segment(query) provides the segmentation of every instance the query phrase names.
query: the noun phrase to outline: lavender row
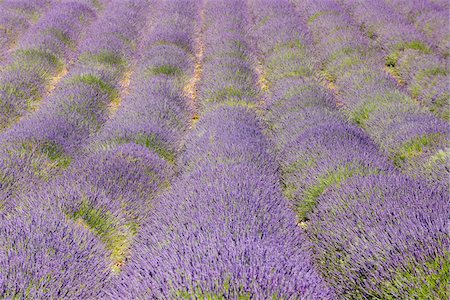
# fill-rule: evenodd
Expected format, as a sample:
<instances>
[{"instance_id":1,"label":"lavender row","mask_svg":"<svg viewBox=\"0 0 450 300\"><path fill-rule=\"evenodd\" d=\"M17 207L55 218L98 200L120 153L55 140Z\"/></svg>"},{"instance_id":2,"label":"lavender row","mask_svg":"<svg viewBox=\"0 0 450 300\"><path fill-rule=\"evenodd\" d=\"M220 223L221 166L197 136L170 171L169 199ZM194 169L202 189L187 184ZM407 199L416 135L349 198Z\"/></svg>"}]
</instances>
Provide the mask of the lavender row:
<instances>
[{"instance_id":1,"label":"lavender row","mask_svg":"<svg viewBox=\"0 0 450 300\"><path fill-rule=\"evenodd\" d=\"M448 173L445 161L449 158L446 148L448 144L449 124L437 118L430 113L416 105L411 98L396 88L395 84L386 77L383 70L378 67L376 53L366 51L368 47L368 41L352 26L347 26L351 21L339 5L331 1L324 0L320 2L306 1L296 3L305 24L300 29L306 32L310 31L313 42L304 41L305 45L318 56L323 75L329 83L329 87L337 94L339 105L348 118L363 128L375 142L390 155L395 165L403 169L409 174L416 176L425 176L434 182L446 184Z\"/></svg>"},{"instance_id":2,"label":"lavender row","mask_svg":"<svg viewBox=\"0 0 450 300\"><path fill-rule=\"evenodd\" d=\"M271 145L264 135L259 117L251 108L257 100L250 96L255 91L252 71L245 38L246 6L240 1L209 1L205 6L205 29L204 33L205 55L200 93L202 112L198 123L187 139L185 150L180 160L184 168L180 180L174 183L170 192L159 197L136 239L131 263L124 268L112 297L117 300L122 296L135 299L160 298L168 299L213 298L234 299L240 297L263 299L270 297L329 299L332 293L323 283L310 264L308 246L295 224L294 218L281 194L276 173L276 165L268 150Z\"/></svg>"},{"instance_id":3,"label":"lavender row","mask_svg":"<svg viewBox=\"0 0 450 300\"><path fill-rule=\"evenodd\" d=\"M0 170L1 182L0 191L8 204L18 194L25 193L29 190L46 182L59 174L69 166L73 158L88 137L98 131L109 118L109 105L120 98L118 91L123 73L132 60L134 51L132 44L139 38L139 31L145 22L148 11L148 1L142 0L131 0L126 2L121 1L111 2L104 14L93 23L91 28L80 46L81 51L80 58L75 64L66 78L55 90L39 111L18 123L0 137Z\"/></svg>"},{"instance_id":4,"label":"lavender row","mask_svg":"<svg viewBox=\"0 0 450 300\"><path fill-rule=\"evenodd\" d=\"M302 44L311 37L304 35L300 30L302 22L292 11L293 7L286 1L277 3L272 0L254 2L252 6L252 21L250 26L255 49L263 66L262 77L266 85L266 90L270 95L267 100L268 122L271 126L271 136L275 143L275 151L280 163L284 193L289 200L293 201L300 224L305 227L309 215L316 205L318 197L331 186L341 184L351 177L392 172L394 169L390 162L381 154L378 148L363 130L345 120L333 104L332 95L314 79L314 63L310 61L314 55Z\"/></svg>"},{"instance_id":5,"label":"lavender row","mask_svg":"<svg viewBox=\"0 0 450 300\"><path fill-rule=\"evenodd\" d=\"M448 1L430 1L428 0L424 1L420 0L386 0L385 2L390 4L393 9L401 14L419 30L424 34L427 38L444 56L448 56L449 53L450 35L447 29L449 25L448 15L449 13L449 5Z\"/></svg>"},{"instance_id":6,"label":"lavender row","mask_svg":"<svg viewBox=\"0 0 450 300\"><path fill-rule=\"evenodd\" d=\"M1 100L0 111L0 128L3 129L9 126L26 112L34 110L54 77L61 76L67 67L68 62L73 54L82 29L90 23L95 17L95 11L93 7L76 1L69 1L55 4L39 22L33 26L23 38L0 74L0 96Z\"/></svg>"},{"instance_id":7,"label":"lavender row","mask_svg":"<svg viewBox=\"0 0 450 300\"><path fill-rule=\"evenodd\" d=\"M51 0L34 0L30 1L26 0L20 1L13 1L3 1L0 5L0 61L2 61L8 56L7 54L14 45L18 38L31 27L34 22L40 18L51 5Z\"/></svg>"},{"instance_id":8,"label":"lavender row","mask_svg":"<svg viewBox=\"0 0 450 300\"><path fill-rule=\"evenodd\" d=\"M46 188L25 197L22 203L37 203L55 210L56 217L51 217L49 222L36 224L37 229L52 233L50 239L42 240L39 234L31 235L30 244L39 249L21 248L12 254L21 259L33 250L34 259L20 265L9 263L6 256L0 263L5 266L9 277L1 288L14 291L18 295L32 284L30 295L34 298L46 298L61 297L69 299L105 299L110 280L128 259L131 241L156 192L167 185L168 180L174 175L173 157L163 155L179 148L179 141L190 120L190 113L186 106L187 100L183 93L183 86L193 71L192 54L192 35L197 16L198 8L194 1L163 2L151 6L157 13L151 33L139 45L140 66L134 72L129 94L123 100L117 113L105 123L104 129L91 138L79 157L63 176L50 182ZM53 248L60 250L59 245L54 246L53 241L58 242L61 235L66 237L68 242L62 243L67 253L72 253L78 260L73 263L71 258L54 255L49 257L45 254ZM134 8L148 14L148 1L133 1ZM14 224L29 221L21 217ZM63 269L59 267L70 263L71 268ZM88 252L78 245L90 247ZM55 230L55 223L64 229ZM40 283L39 278L51 278ZM123 6L130 9L130 1ZM70 226L70 231L60 232ZM166 140L166 136L170 136L172 140ZM122 294L117 299L124 299ZM73 223L80 224L74 228Z\"/></svg>"},{"instance_id":9,"label":"lavender row","mask_svg":"<svg viewBox=\"0 0 450 300\"><path fill-rule=\"evenodd\" d=\"M362 130L342 120L333 105L329 93L315 82L310 53L303 45L310 37L301 33L303 24L295 14L294 7L287 1L262 0L253 2L251 27L254 33L253 39L262 62L267 91L270 95L268 105L276 148L280 161L285 194L296 204L300 221L310 220L301 223L314 245L313 249L315 260L325 278L336 289L339 299L359 299L422 298L445 299L449 292L448 279L448 254L449 238L448 233L450 205L444 190L432 190L424 181L415 181L397 173Z\"/></svg>"},{"instance_id":10,"label":"lavender row","mask_svg":"<svg viewBox=\"0 0 450 300\"><path fill-rule=\"evenodd\" d=\"M450 94L448 84L448 71L446 54L444 58L435 52L422 34L400 14L396 14L389 5L385 4L383 0L366 2L350 1L339 1L352 16L367 35L381 46L385 57L385 64L390 73L399 80L401 84L406 84L406 88L413 98L417 99L439 117L450 120Z\"/></svg>"},{"instance_id":11,"label":"lavender row","mask_svg":"<svg viewBox=\"0 0 450 300\"><path fill-rule=\"evenodd\" d=\"M114 227L108 228L100 228L93 225L91 229L105 242L112 253L112 258L118 271L129 256L128 252L133 236L152 205L153 198L170 184L171 179L176 175L175 159L183 136L191 120L191 113L183 89L193 72L193 34L198 15L198 5L193 1L180 1L173 2L161 2L155 5L155 23L150 33L139 46L140 52L139 58L140 64L134 72L130 93L123 101L119 110L90 141L89 145L83 151L84 155L74 165L70 172L53 186L59 196L63 190L69 190L60 186L71 187L69 194L88 195L83 201L73 202L70 195L61 198L64 207L74 214L83 211L79 218L88 220L92 211L102 211L100 218L113 218ZM73 186L75 179L82 184Z\"/></svg>"}]
</instances>

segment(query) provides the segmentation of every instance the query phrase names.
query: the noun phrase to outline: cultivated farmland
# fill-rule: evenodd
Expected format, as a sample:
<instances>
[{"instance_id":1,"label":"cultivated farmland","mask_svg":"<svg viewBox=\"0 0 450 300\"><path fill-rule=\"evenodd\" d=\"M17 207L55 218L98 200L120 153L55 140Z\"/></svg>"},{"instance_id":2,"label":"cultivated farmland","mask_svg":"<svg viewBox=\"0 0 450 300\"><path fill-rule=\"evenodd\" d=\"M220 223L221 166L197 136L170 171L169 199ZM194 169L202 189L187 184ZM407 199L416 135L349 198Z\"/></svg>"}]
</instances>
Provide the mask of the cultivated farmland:
<instances>
[{"instance_id":1,"label":"cultivated farmland","mask_svg":"<svg viewBox=\"0 0 450 300\"><path fill-rule=\"evenodd\" d=\"M0 299L450 299L450 182L449 1L441 0L0 0Z\"/></svg>"}]
</instances>

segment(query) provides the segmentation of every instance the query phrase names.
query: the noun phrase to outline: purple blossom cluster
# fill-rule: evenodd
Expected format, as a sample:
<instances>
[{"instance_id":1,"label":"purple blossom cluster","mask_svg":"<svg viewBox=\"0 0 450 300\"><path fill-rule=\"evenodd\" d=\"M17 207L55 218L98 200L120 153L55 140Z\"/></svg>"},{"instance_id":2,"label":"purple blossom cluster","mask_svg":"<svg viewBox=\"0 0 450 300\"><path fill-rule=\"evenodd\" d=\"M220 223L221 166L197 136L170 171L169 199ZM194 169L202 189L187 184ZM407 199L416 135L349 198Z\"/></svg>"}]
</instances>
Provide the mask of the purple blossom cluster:
<instances>
[{"instance_id":1,"label":"purple blossom cluster","mask_svg":"<svg viewBox=\"0 0 450 300\"><path fill-rule=\"evenodd\" d=\"M400 13L396 13L392 8L382 0L376 1L354 1L342 0L343 5L363 30L366 35L382 47L385 58L385 64L389 72L400 81L400 84L406 84L406 88L413 98L417 99L439 117L450 120L450 98L448 70L446 56L442 56L432 48L426 37ZM449 18L441 18L447 20Z\"/></svg>"},{"instance_id":2,"label":"purple blossom cluster","mask_svg":"<svg viewBox=\"0 0 450 300\"><path fill-rule=\"evenodd\" d=\"M66 68L71 55L73 54L82 29L95 17L95 12L92 6L72 1L66 1L54 5L20 40L17 47L0 73L0 129L8 127L26 112L34 110L38 101L42 98L53 77L58 75Z\"/></svg>"},{"instance_id":3,"label":"purple blossom cluster","mask_svg":"<svg viewBox=\"0 0 450 300\"><path fill-rule=\"evenodd\" d=\"M275 298L304 299L331 299L333 295L331 290L318 275L311 262L309 244L295 223L295 218L281 192L277 171L277 164L269 150L272 146L263 131L264 125L254 109L257 104L254 94L257 90L252 60L246 41L247 6L242 2L207 1L204 10L204 33L205 55L203 63L203 77L200 86L200 120L187 137L180 163L183 167L181 178L172 185L171 191L157 198L134 243L131 261L124 268L115 289L111 294L114 299L126 298L135 299L184 299L201 298L224 299L250 298L259 299Z\"/></svg>"},{"instance_id":4,"label":"purple blossom cluster","mask_svg":"<svg viewBox=\"0 0 450 300\"><path fill-rule=\"evenodd\" d=\"M445 153L449 143L449 133L450 127L448 123L439 119L429 112L419 106L406 94L399 90L387 76L377 62L380 58L376 51L370 51L370 39L364 36L353 26L349 26L351 19L339 5L332 1L298 1L296 6L304 22L300 29L311 34L313 41L312 45L305 40L304 45L319 57L322 78L328 86L337 96L338 105L350 120L362 127L367 133L384 151L388 152L395 165L401 168L410 174L425 175L433 180L446 185L449 172L445 162L449 155Z\"/></svg>"},{"instance_id":5,"label":"purple blossom cluster","mask_svg":"<svg viewBox=\"0 0 450 300\"><path fill-rule=\"evenodd\" d=\"M51 0L27 0L17 1L9 0L0 2L0 62L5 59L19 37L30 28L34 20L39 18L51 5Z\"/></svg>"},{"instance_id":6,"label":"purple blossom cluster","mask_svg":"<svg viewBox=\"0 0 450 300\"><path fill-rule=\"evenodd\" d=\"M310 65L298 63L308 59L309 49L303 45L311 38L307 34L299 37L297 28L304 26L289 1L262 0L253 2L251 26L255 48L262 63L270 97L268 102L269 118L280 163L285 195L294 202L300 223L313 245L314 261L329 284L335 288L339 299L384 299L397 298L414 299L419 298L444 299L449 296L448 275L449 247L450 239L448 233L450 208L448 198L444 188L432 188L424 181L412 179L397 172L363 130L342 120L329 94L315 80ZM293 65L297 66L298 73L287 67ZM277 34L269 34L275 27Z\"/></svg>"},{"instance_id":7,"label":"purple blossom cluster","mask_svg":"<svg viewBox=\"0 0 450 300\"><path fill-rule=\"evenodd\" d=\"M95 237L82 223L69 220L57 207L48 202L33 201L9 213L0 215L0 270L0 295L5 299L93 299L101 293L99 286L108 279L109 264L107 258L107 252L103 246Z\"/></svg>"}]
</instances>

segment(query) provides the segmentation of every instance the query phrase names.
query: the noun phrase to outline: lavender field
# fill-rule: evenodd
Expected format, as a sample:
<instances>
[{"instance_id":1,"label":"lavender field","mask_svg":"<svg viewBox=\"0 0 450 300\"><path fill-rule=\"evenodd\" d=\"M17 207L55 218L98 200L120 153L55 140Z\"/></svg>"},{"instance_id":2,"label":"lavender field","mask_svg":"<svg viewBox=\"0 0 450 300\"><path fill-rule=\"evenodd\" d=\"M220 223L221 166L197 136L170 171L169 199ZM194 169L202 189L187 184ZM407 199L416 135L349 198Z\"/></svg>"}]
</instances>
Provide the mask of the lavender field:
<instances>
[{"instance_id":1,"label":"lavender field","mask_svg":"<svg viewBox=\"0 0 450 300\"><path fill-rule=\"evenodd\" d=\"M0 299L432 299L450 300L450 94L449 83L450 36L448 0L0 0Z\"/></svg>"}]
</instances>

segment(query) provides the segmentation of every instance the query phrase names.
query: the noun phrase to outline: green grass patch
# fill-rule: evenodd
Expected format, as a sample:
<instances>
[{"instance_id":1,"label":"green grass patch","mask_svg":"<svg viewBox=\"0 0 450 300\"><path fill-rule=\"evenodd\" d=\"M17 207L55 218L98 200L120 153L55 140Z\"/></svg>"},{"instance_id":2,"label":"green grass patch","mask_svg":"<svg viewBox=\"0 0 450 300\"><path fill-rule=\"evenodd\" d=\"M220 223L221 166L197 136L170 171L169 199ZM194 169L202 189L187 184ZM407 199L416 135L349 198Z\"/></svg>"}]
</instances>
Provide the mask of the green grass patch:
<instances>
[{"instance_id":1,"label":"green grass patch","mask_svg":"<svg viewBox=\"0 0 450 300\"><path fill-rule=\"evenodd\" d=\"M41 152L47 156L54 164L54 166L58 168L67 169L70 164L72 160L72 158L64 153L60 146L55 143L51 142L45 142L41 148Z\"/></svg>"},{"instance_id":2,"label":"green grass patch","mask_svg":"<svg viewBox=\"0 0 450 300\"><path fill-rule=\"evenodd\" d=\"M410 49L417 50L425 54L430 54L431 52L431 50L429 46L422 42L417 40L415 40L408 43L405 43L400 46L400 50Z\"/></svg>"},{"instance_id":3,"label":"green grass patch","mask_svg":"<svg viewBox=\"0 0 450 300\"><path fill-rule=\"evenodd\" d=\"M109 66L107 67L124 68L126 64L126 63L125 59L119 54L109 51L104 51L95 54L91 53L83 55L82 54L81 60L84 61L91 62L102 65Z\"/></svg>"},{"instance_id":4,"label":"green grass patch","mask_svg":"<svg viewBox=\"0 0 450 300\"><path fill-rule=\"evenodd\" d=\"M382 291L379 299L386 299L391 300L398 299L398 295L402 295L405 299L450 299L450 256L448 252L443 256L438 256L433 259L431 259L424 264L415 263L411 263L401 267L394 271L394 275L392 279L388 281L381 282L381 289Z\"/></svg>"},{"instance_id":5,"label":"green grass patch","mask_svg":"<svg viewBox=\"0 0 450 300\"><path fill-rule=\"evenodd\" d=\"M182 73L181 69L175 66L169 65L162 65L160 66L154 67L149 69L148 72L149 74L154 75L158 75L177 76L182 74Z\"/></svg>"},{"instance_id":6,"label":"green grass patch","mask_svg":"<svg viewBox=\"0 0 450 300\"><path fill-rule=\"evenodd\" d=\"M98 209L95 208L86 201L83 201L79 209L70 215L73 220L78 221L89 228L97 235L98 235L105 244L107 249L111 251L111 258L115 264L114 271L120 271L120 267L116 267L124 261L130 247L131 238L136 234L138 226L133 222L127 224L121 225L118 219L109 212Z\"/></svg>"},{"instance_id":7,"label":"green grass patch","mask_svg":"<svg viewBox=\"0 0 450 300\"><path fill-rule=\"evenodd\" d=\"M397 64L400 57L400 53L399 51L395 51L386 56L385 61L385 65L388 67L396 67Z\"/></svg>"},{"instance_id":8,"label":"green grass patch","mask_svg":"<svg viewBox=\"0 0 450 300\"><path fill-rule=\"evenodd\" d=\"M136 136L135 140L136 144L140 145L152 150L162 158L169 162L169 163L174 164L176 160L176 158L175 153L171 150L169 150L165 144L158 138L157 138L155 134L147 135L146 135L141 134Z\"/></svg>"},{"instance_id":9,"label":"green grass patch","mask_svg":"<svg viewBox=\"0 0 450 300\"><path fill-rule=\"evenodd\" d=\"M48 29L47 28L46 32L54 36L63 43L67 46L73 49L75 48L75 44L73 40L70 38L68 34L58 28L52 27Z\"/></svg>"},{"instance_id":10,"label":"green grass patch","mask_svg":"<svg viewBox=\"0 0 450 300\"><path fill-rule=\"evenodd\" d=\"M54 174L59 172L68 168L72 160L70 156L65 153L61 146L51 141L38 142L32 141L28 141L20 144L16 154L23 158L28 160L28 157L33 157L30 161L30 165L34 173L34 175L44 181L48 181Z\"/></svg>"},{"instance_id":11,"label":"green grass patch","mask_svg":"<svg viewBox=\"0 0 450 300\"><path fill-rule=\"evenodd\" d=\"M369 120L370 116L371 113L376 110L378 106L376 102L367 102L360 106L350 114L350 120L355 123L356 123L361 126L365 126L366 122Z\"/></svg>"},{"instance_id":12,"label":"green grass patch","mask_svg":"<svg viewBox=\"0 0 450 300\"><path fill-rule=\"evenodd\" d=\"M323 10L325 11L321 11L314 14L308 18L308 24L311 24L320 17L326 15L331 14L335 14L335 12L331 10Z\"/></svg>"},{"instance_id":13,"label":"green grass patch","mask_svg":"<svg viewBox=\"0 0 450 300\"><path fill-rule=\"evenodd\" d=\"M412 41L408 43L403 43L405 42L400 43L395 46L395 50L390 53L386 57L385 65L389 67L394 67L396 66L401 55L401 52L407 49L411 49L419 51L425 54L430 54L431 50L429 46L428 47L425 43L415 40L417 41Z\"/></svg>"},{"instance_id":14,"label":"green grass patch","mask_svg":"<svg viewBox=\"0 0 450 300\"><path fill-rule=\"evenodd\" d=\"M236 88L232 86L228 86L228 87L223 88L214 93L213 97L209 99L211 103L212 102L215 102L231 98L241 98L244 96L244 92L240 89Z\"/></svg>"},{"instance_id":15,"label":"green grass patch","mask_svg":"<svg viewBox=\"0 0 450 300\"><path fill-rule=\"evenodd\" d=\"M157 155L171 164L175 164L176 160L176 154L174 150L168 149L167 145L162 141L154 134L148 135L139 133L135 137L131 138L117 138L111 141L111 143L106 144L99 147L107 149L109 144L118 145L124 144L128 143L133 142L139 145L147 148L153 152L155 152Z\"/></svg>"},{"instance_id":16,"label":"green grass patch","mask_svg":"<svg viewBox=\"0 0 450 300\"><path fill-rule=\"evenodd\" d=\"M52 65L58 69L62 69L63 63L56 55L47 51L39 49L27 49L23 50L17 50L15 54L16 60L15 64L20 66L27 65L42 65L43 62Z\"/></svg>"},{"instance_id":17,"label":"green grass patch","mask_svg":"<svg viewBox=\"0 0 450 300\"><path fill-rule=\"evenodd\" d=\"M377 173L377 171L373 170L365 170L364 168L357 165L350 164L348 165L339 167L335 170L334 170L323 176L318 178L315 184L310 186L303 192L303 196L298 204L297 210L297 214L300 221L308 221L308 214L314 209L317 204L318 198L324 193L326 189L332 186L339 186L344 181L354 176L368 176L366 175Z\"/></svg>"},{"instance_id":18,"label":"green grass patch","mask_svg":"<svg viewBox=\"0 0 450 300\"><path fill-rule=\"evenodd\" d=\"M93 85L99 87L101 91L107 93L111 99L119 98L119 94L116 88L115 87L96 76L91 74L86 74L82 75L77 75L70 78L69 81L74 83L79 82L89 85Z\"/></svg>"},{"instance_id":19,"label":"green grass patch","mask_svg":"<svg viewBox=\"0 0 450 300\"><path fill-rule=\"evenodd\" d=\"M394 166L401 167L405 162L410 160L418 156L422 155L426 148L431 147L439 142L440 138L441 138L441 134L437 133L431 134L426 134L419 137L413 139L407 142L394 154L393 158Z\"/></svg>"}]
</instances>

